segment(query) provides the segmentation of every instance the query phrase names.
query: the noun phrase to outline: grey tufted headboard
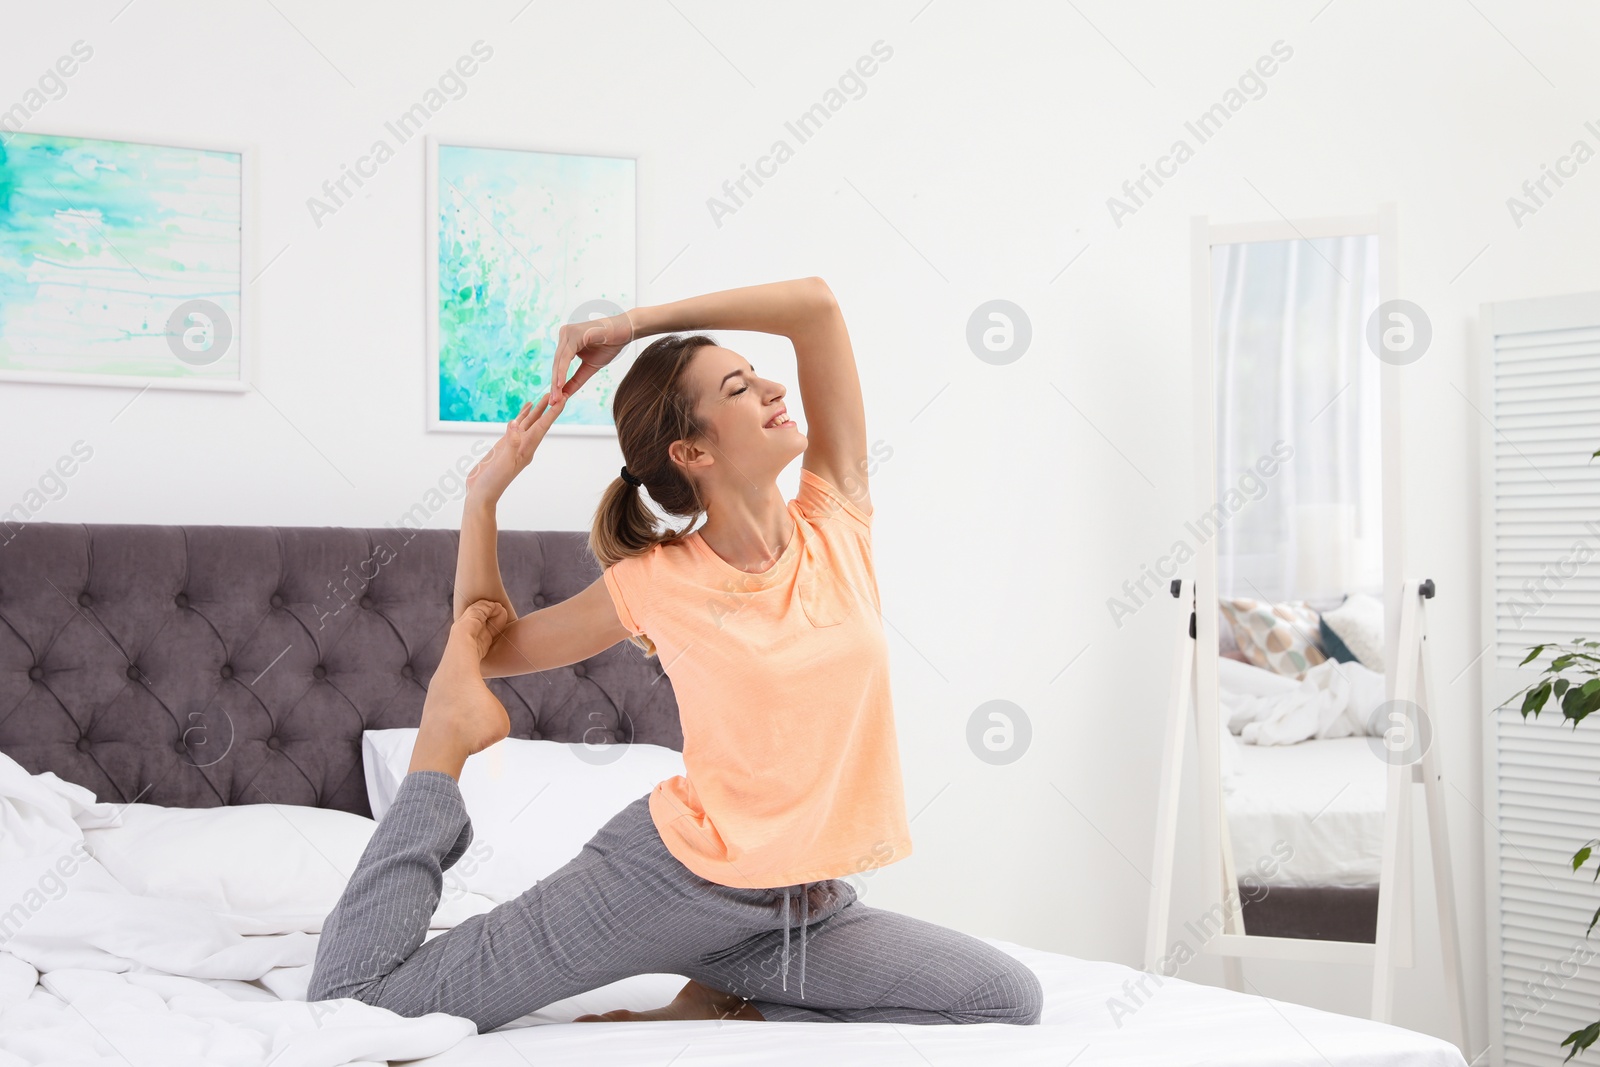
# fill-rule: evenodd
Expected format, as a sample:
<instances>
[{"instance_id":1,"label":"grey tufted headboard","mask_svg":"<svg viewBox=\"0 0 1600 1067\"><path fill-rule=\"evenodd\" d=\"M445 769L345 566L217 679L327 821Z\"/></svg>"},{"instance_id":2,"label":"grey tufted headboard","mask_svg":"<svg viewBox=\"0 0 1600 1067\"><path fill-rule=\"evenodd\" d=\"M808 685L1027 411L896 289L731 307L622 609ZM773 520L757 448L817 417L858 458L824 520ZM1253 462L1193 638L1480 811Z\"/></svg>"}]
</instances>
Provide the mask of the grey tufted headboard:
<instances>
[{"instance_id":1,"label":"grey tufted headboard","mask_svg":"<svg viewBox=\"0 0 1600 1067\"><path fill-rule=\"evenodd\" d=\"M427 685L448 636L458 534L447 529L34 524L0 527L0 750L32 772L48 771L92 789L101 800L195 807L271 802L327 807L370 815L361 761L362 730L417 726ZM638 741L682 749L675 695L656 662L625 641L580 664L488 683L509 711L512 737L591 743ZM521 614L573 596L601 573L580 532L500 532L499 553L506 589Z\"/></svg>"}]
</instances>

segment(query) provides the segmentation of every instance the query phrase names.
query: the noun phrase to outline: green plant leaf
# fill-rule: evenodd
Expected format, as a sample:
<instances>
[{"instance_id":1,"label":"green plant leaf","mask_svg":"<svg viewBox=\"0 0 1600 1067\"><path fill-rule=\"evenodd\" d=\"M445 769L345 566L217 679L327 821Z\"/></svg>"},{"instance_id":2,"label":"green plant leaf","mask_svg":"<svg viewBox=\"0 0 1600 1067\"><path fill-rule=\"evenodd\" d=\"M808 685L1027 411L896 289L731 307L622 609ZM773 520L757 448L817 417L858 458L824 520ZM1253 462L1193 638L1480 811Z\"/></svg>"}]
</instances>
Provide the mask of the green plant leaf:
<instances>
[{"instance_id":1,"label":"green plant leaf","mask_svg":"<svg viewBox=\"0 0 1600 1067\"><path fill-rule=\"evenodd\" d=\"M1541 644L1534 646L1524 659L1519 663L1519 667L1525 665L1538 657L1548 645Z\"/></svg>"},{"instance_id":2,"label":"green plant leaf","mask_svg":"<svg viewBox=\"0 0 1600 1067\"><path fill-rule=\"evenodd\" d=\"M1575 871L1582 867L1592 855L1592 847L1587 845L1575 853L1572 858L1572 868Z\"/></svg>"},{"instance_id":3,"label":"green plant leaf","mask_svg":"<svg viewBox=\"0 0 1600 1067\"><path fill-rule=\"evenodd\" d=\"M1550 695L1552 687L1550 682L1546 681L1531 689L1524 698L1520 714L1525 718L1530 714L1537 716L1546 703Z\"/></svg>"},{"instance_id":4,"label":"green plant leaf","mask_svg":"<svg viewBox=\"0 0 1600 1067\"><path fill-rule=\"evenodd\" d=\"M1581 709L1583 701L1583 693L1581 687L1571 689L1559 701L1565 718L1574 722L1581 721L1583 715Z\"/></svg>"},{"instance_id":5,"label":"green plant leaf","mask_svg":"<svg viewBox=\"0 0 1600 1067\"><path fill-rule=\"evenodd\" d=\"M1564 1061L1569 1060L1579 1052L1588 1049L1600 1035L1600 1022L1595 1022L1581 1030L1572 1032L1561 1044L1563 1048L1570 1044L1572 1047Z\"/></svg>"},{"instance_id":6,"label":"green plant leaf","mask_svg":"<svg viewBox=\"0 0 1600 1067\"><path fill-rule=\"evenodd\" d=\"M1600 679L1596 679L1579 687L1574 687L1568 690L1564 698L1560 701L1564 718L1576 725L1590 714L1600 709Z\"/></svg>"}]
</instances>

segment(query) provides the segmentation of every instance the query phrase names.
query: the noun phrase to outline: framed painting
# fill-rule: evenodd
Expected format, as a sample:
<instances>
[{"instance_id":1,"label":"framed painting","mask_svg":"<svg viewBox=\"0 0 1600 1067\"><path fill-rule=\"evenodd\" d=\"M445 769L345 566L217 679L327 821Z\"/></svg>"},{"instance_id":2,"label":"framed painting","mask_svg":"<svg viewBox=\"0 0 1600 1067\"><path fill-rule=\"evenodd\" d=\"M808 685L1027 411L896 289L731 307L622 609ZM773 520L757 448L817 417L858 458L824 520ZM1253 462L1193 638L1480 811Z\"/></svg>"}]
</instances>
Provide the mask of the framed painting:
<instances>
[{"instance_id":1,"label":"framed painting","mask_svg":"<svg viewBox=\"0 0 1600 1067\"><path fill-rule=\"evenodd\" d=\"M250 382L244 294L248 247L247 159L244 150L20 132L0 137L0 379L73 384L243 391Z\"/></svg>"},{"instance_id":2,"label":"framed painting","mask_svg":"<svg viewBox=\"0 0 1600 1067\"><path fill-rule=\"evenodd\" d=\"M451 143L430 137L428 144L427 239L428 429L494 434L528 400L536 400L549 389L555 343L562 324L623 312L636 302L637 159ZM612 435L611 401L625 355L590 379L551 428L551 433Z\"/></svg>"}]
</instances>

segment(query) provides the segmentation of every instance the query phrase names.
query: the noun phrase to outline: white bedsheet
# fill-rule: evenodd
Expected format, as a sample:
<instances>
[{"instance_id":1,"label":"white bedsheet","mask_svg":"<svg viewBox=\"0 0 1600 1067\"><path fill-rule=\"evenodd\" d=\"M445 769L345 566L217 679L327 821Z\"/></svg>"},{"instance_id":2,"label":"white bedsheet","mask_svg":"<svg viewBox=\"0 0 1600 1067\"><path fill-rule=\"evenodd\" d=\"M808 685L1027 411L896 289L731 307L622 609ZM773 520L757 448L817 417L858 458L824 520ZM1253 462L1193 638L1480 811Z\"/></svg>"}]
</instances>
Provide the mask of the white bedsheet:
<instances>
[{"instance_id":1,"label":"white bedsheet","mask_svg":"<svg viewBox=\"0 0 1600 1067\"><path fill-rule=\"evenodd\" d=\"M1224 798L1236 867L1242 876L1248 868L1261 884L1293 886L1376 886L1379 881L1388 766L1372 749L1372 738L1364 737L1310 740L1287 746L1237 746L1238 772ZM1285 842L1293 851L1290 859L1276 866L1256 867L1262 857L1282 857Z\"/></svg>"},{"instance_id":2,"label":"white bedsheet","mask_svg":"<svg viewBox=\"0 0 1600 1067\"><path fill-rule=\"evenodd\" d=\"M1137 990L1140 973L1119 965L1084 961L991 939L1037 970L1047 994L1042 1025L897 1026L885 1024L732 1023L571 1024L577 1013L664 1004L682 984L677 976L642 975L552 1006L492 1035L478 1035L471 1021L441 1013L410 1020L353 1000L304 1003L317 938L304 932L267 933L258 919L130 893L80 847L84 827L116 825L117 809L51 774L31 775L0 753L0 944L0 1067L40 1064L134 1067L324 1067L415 1059L435 1066L582 1062L587 1067L633 1064L864 1064L957 1065L1005 1063L1143 1065L1202 1064L1462 1067L1463 1060L1449 1044L1405 1030L1172 979Z\"/></svg>"},{"instance_id":3,"label":"white bedsheet","mask_svg":"<svg viewBox=\"0 0 1600 1067\"><path fill-rule=\"evenodd\" d=\"M639 1010L667 1003L683 983L677 976L644 974L551 1006L509 1028L470 1038L415 1067L497 1067L579 1063L587 1067L632 1067L639 1064L680 1067L747 1067L752 1064L801 1067L991 1067L996 1064L1089 1067L1303 1067L1466 1067L1462 1055L1447 1042L1395 1027L1175 979L1156 980L1126 966L1082 960L990 938L983 939L1031 965L1046 990L1043 1020L1036 1026L985 1024L940 1026L752 1022L598 1023L550 1025L582 1014L624 1007ZM1145 977L1145 994L1127 991ZM1129 1010L1112 1011L1113 997Z\"/></svg>"}]
</instances>

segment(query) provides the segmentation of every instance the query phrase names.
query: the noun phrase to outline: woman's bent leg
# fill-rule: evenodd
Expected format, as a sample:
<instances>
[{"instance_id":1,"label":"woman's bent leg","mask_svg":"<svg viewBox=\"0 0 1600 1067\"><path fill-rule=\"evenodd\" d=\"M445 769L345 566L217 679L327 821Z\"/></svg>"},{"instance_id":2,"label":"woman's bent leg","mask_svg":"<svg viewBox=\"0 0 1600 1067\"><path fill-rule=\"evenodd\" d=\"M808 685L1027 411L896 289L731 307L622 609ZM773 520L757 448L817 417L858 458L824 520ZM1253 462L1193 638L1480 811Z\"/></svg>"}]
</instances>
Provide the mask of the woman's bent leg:
<instances>
[{"instance_id":1,"label":"woman's bent leg","mask_svg":"<svg viewBox=\"0 0 1600 1067\"><path fill-rule=\"evenodd\" d=\"M853 902L808 928L806 976L803 998L792 966L785 991L780 971L782 931L767 932L749 939L737 949L684 972L699 982L749 998L763 1017L771 1021L895 1022L917 1024L998 1022L1017 1024L1039 1023L1043 990L1036 974L1019 960L977 938L915 918Z\"/></svg>"},{"instance_id":2,"label":"woman's bent leg","mask_svg":"<svg viewBox=\"0 0 1600 1067\"><path fill-rule=\"evenodd\" d=\"M632 974L656 972L677 949L670 937L653 938L644 934L652 925L681 930L670 909L673 898L652 882L637 860L641 841L655 832L644 797L626 807L592 838L573 860L520 895L427 941L423 941L442 885L442 872L470 843L470 826L456 780L440 772L416 771L407 775L340 901L325 924L307 999L313 1000L349 996L409 1017L439 1011L472 1019L481 1031L491 1030L546 1005Z\"/></svg>"},{"instance_id":3,"label":"woman's bent leg","mask_svg":"<svg viewBox=\"0 0 1600 1067\"><path fill-rule=\"evenodd\" d=\"M406 775L392 805L378 825L338 903L324 922L306 999L313 1001L349 997L367 1000L366 993L415 953L424 940L442 889L443 873L463 855L473 836L456 780L440 771L420 771Z\"/></svg>"}]
</instances>

